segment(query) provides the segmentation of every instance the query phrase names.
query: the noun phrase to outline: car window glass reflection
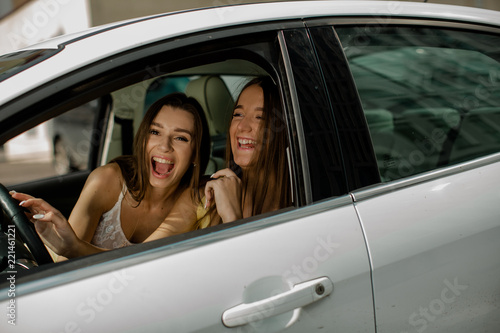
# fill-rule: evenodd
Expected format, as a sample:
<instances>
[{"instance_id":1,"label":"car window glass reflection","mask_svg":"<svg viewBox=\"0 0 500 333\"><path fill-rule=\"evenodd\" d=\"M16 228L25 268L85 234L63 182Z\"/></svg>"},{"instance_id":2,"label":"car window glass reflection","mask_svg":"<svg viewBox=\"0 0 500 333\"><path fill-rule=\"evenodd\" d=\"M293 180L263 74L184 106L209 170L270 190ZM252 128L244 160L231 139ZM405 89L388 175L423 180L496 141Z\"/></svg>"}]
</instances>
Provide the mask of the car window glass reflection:
<instances>
[{"instance_id":1,"label":"car window glass reflection","mask_svg":"<svg viewBox=\"0 0 500 333\"><path fill-rule=\"evenodd\" d=\"M469 160L500 151L500 81L499 36L444 29L394 27L378 28L378 34L366 35L363 29L341 27L337 30L349 61L349 65L358 88L367 122L369 127L382 181L392 180Z\"/></svg>"}]
</instances>

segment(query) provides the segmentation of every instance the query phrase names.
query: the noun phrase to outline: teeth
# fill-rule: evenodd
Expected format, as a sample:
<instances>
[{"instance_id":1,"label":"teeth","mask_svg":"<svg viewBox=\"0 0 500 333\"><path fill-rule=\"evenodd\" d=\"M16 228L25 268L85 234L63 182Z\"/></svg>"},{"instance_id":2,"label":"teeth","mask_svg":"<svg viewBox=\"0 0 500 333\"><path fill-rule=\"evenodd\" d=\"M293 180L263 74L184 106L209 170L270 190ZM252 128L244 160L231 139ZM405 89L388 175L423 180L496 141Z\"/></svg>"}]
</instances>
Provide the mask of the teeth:
<instances>
[{"instance_id":1,"label":"teeth","mask_svg":"<svg viewBox=\"0 0 500 333\"><path fill-rule=\"evenodd\" d=\"M157 157L153 157L153 160L158 163L169 164L175 164L172 161L164 159Z\"/></svg>"},{"instance_id":2,"label":"teeth","mask_svg":"<svg viewBox=\"0 0 500 333\"><path fill-rule=\"evenodd\" d=\"M253 140L243 139L238 139L239 144L245 145L249 144L253 144L253 145L257 144L257 142Z\"/></svg>"}]
</instances>

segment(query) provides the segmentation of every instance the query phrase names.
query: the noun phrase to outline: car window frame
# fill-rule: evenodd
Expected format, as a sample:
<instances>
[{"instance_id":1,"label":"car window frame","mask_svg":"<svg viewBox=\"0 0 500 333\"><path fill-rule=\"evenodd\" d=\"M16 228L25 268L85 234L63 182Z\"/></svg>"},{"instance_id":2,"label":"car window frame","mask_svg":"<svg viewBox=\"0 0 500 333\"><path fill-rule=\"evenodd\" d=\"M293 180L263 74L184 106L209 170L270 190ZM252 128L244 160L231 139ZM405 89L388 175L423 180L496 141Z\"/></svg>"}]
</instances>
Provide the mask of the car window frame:
<instances>
[{"instance_id":1,"label":"car window frame","mask_svg":"<svg viewBox=\"0 0 500 333\"><path fill-rule=\"evenodd\" d=\"M294 116L299 132L299 143L303 151L302 170L306 173L305 194L305 201L309 204L328 198L340 196L347 193L345 178L345 167L338 137L338 128L332 116L331 107L322 74L311 37L308 30L305 26L304 29L294 29L284 30L282 37L287 50L286 69L288 75L290 87L294 90L295 94L292 99Z\"/></svg>"}]
</instances>

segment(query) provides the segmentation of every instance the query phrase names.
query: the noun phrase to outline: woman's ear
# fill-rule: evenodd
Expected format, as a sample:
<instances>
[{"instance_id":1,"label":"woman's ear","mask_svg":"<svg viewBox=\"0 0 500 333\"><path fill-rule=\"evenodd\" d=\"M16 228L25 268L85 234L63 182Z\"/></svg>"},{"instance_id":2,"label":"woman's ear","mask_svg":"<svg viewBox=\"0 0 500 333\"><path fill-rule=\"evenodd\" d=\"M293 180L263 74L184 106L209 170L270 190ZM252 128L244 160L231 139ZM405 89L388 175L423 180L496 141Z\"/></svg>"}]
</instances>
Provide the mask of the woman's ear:
<instances>
[{"instance_id":1,"label":"woman's ear","mask_svg":"<svg viewBox=\"0 0 500 333\"><path fill-rule=\"evenodd\" d=\"M193 167L196 167L197 164L199 164L199 151L195 150L193 153L191 160L191 165L192 163Z\"/></svg>"}]
</instances>

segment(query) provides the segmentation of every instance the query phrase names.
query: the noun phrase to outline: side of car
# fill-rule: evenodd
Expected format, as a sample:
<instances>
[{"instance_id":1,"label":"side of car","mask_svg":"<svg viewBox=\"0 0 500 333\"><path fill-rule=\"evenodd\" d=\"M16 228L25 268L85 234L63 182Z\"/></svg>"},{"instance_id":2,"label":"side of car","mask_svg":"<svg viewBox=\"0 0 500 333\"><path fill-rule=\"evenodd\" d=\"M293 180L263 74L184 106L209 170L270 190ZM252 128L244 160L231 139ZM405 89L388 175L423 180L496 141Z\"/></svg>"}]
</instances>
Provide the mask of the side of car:
<instances>
[{"instance_id":1,"label":"side of car","mask_svg":"<svg viewBox=\"0 0 500 333\"><path fill-rule=\"evenodd\" d=\"M23 330L40 329L39 319L46 323L41 330L67 332L115 330L170 331L267 331L308 332L314 330L409 332L469 332L481 325L494 329L498 312L498 260L490 256L499 250L498 170L500 159L495 141L500 131L490 133L487 149L465 147L459 151L459 158L438 165L441 154L422 149L425 135L404 139L396 134L410 135L415 129L398 131L393 129L417 123L410 118L419 108L444 113L445 124L431 127L442 134L451 121L449 101L456 92L432 90L434 99L427 101L420 85L404 85L396 79L403 74L380 64L398 58L399 52L436 49L472 51L460 33L498 38L497 27L452 22L394 18L382 24L376 17L365 19L333 17L252 24L201 32L138 47L81 68L43 88L52 92L28 97L18 111L19 117L29 115L34 119L26 127L98 98L103 100L103 107L91 136L88 170L18 185L16 189L44 197L50 202L70 209L90 169L126 151L128 142L155 88L164 93L169 79L181 78L182 88L205 87L206 77L232 77L238 82L257 74L270 75L278 83L288 127L290 164L294 193L294 207L233 223L58 264L45 265L20 275L16 285L16 303L23 316L34 317L28 322L19 316L17 323ZM472 50L492 58L487 77L477 78L482 99L498 107L498 49L484 50L477 46ZM464 73L450 85L445 74L438 79L442 86L453 88L478 69L466 61L457 61ZM494 127L496 113L487 111L483 126ZM217 110L225 107L236 89L229 88ZM1 306L9 306L8 286L1 290ZM214 145L212 157L216 169L221 147ZM212 123L212 140L219 143L221 134ZM442 31L448 32L446 43L439 39ZM408 107L409 96L420 105ZM420 124L419 129L429 130L429 126ZM433 122L427 116L420 123ZM210 102L201 100L206 109Z\"/></svg>"}]
</instances>

